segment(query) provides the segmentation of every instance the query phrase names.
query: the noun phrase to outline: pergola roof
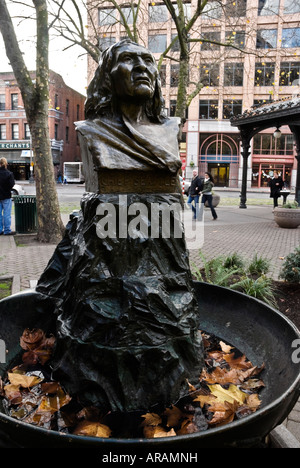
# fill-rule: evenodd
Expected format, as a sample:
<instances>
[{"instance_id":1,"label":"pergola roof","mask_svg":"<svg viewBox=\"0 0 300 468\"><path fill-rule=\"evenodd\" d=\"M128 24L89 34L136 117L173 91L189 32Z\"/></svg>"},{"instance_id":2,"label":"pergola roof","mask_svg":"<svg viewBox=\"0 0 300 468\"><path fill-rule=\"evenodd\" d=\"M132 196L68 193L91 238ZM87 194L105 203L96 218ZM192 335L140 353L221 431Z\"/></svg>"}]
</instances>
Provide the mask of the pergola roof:
<instances>
[{"instance_id":1,"label":"pergola roof","mask_svg":"<svg viewBox=\"0 0 300 468\"><path fill-rule=\"evenodd\" d=\"M236 126L240 129L245 128L251 128L256 131L254 133L263 129L271 127L279 127L283 125L300 125L300 97L299 95L295 97L290 97L273 102L269 102L258 106L253 106L240 115L234 116L230 119L232 126Z\"/></svg>"},{"instance_id":2,"label":"pergola roof","mask_svg":"<svg viewBox=\"0 0 300 468\"><path fill-rule=\"evenodd\" d=\"M295 191L295 197L300 205L300 95L291 97L271 102L256 106L253 106L240 115L233 116L230 120L232 126L238 127L241 137L242 143L243 171L241 193L241 208L246 208L247 180L247 161L250 154L250 141L255 134L265 129L274 127L279 128L287 124L293 134L296 146L296 158L298 162Z\"/></svg>"}]
</instances>

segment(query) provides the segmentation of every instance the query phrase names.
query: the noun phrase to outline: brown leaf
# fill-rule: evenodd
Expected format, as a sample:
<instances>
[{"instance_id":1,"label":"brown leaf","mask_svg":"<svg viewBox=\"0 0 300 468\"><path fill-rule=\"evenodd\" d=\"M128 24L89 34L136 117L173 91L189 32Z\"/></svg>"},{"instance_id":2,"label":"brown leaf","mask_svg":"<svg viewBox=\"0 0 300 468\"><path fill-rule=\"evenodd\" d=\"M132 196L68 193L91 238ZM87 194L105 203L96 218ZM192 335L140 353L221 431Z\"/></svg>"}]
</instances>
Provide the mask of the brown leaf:
<instances>
[{"instance_id":1,"label":"brown leaf","mask_svg":"<svg viewBox=\"0 0 300 468\"><path fill-rule=\"evenodd\" d=\"M157 426L145 426L143 430L144 436L147 438L154 438L167 437L171 437L176 436L176 433L173 428L169 431L163 428L163 427L159 425Z\"/></svg>"},{"instance_id":2,"label":"brown leaf","mask_svg":"<svg viewBox=\"0 0 300 468\"><path fill-rule=\"evenodd\" d=\"M230 353L231 350L234 349L233 347L228 345L222 341L220 341L220 346L223 352L226 353Z\"/></svg>"},{"instance_id":3,"label":"brown leaf","mask_svg":"<svg viewBox=\"0 0 300 468\"><path fill-rule=\"evenodd\" d=\"M38 383L42 381L42 379L38 377L33 375L29 376L24 374L12 373L9 372L8 375L9 380L11 384L17 386L25 388L29 388L34 386L38 384Z\"/></svg>"},{"instance_id":4,"label":"brown leaf","mask_svg":"<svg viewBox=\"0 0 300 468\"><path fill-rule=\"evenodd\" d=\"M84 420L79 423L75 429L74 428L73 434L78 435L97 437L104 438L109 438L111 434L111 429L107 426L98 422Z\"/></svg>"},{"instance_id":5,"label":"brown leaf","mask_svg":"<svg viewBox=\"0 0 300 468\"><path fill-rule=\"evenodd\" d=\"M197 426L191 419L187 418L182 423L180 428L177 432L177 435L182 435L194 433L199 431L198 427Z\"/></svg>"},{"instance_id":6,"label":"brown leaf","mask_svg":"<svg viewBox=\"0 0 300 468\"><path fill-rule=\"evenodd\" d=\"M228 355L224 355L224 359L230 366L230 367L238 369L246 369L253 368L253 366L251 362L247 360L247 359L244 355L240 357L236 358L234 357L234 353L232 353Z\"/></svg>"},{"instance_id":7,"label":"brown leaf","mask_svg":"<svg viewBox=\"0 0 300 468\"><path fill-rule=\"evenodd\" d=\"M142 422L142 426L158 426L162 421L161 417L158 414L154 413L147 413L141 416L145 418L146 419Z\"/></svg>"},{"instance_id":8,"label":"brown leaf","mask_svg":"<svg viewBox=\"0 0 300 468\"><path fill-rule=\"evenodd\" d=\"M169 427L173 427L178 426L180 421L184 416L184 415L180 409L173 405L172 404L172 408L167 408L164 413L167 417L167 426Z\"/></svg>"},{"instance_id":9,"label":"brown leaf","mask_svg":"<svg viewBox=\"0 0 300 468\"><path fill-rule=\"evenodd\" d=\"M35 329L31 330L27 328L26 328L23 333L20 339L20 346L25 350L31 350L36 348L40 346L40 344L44 341L45 337L45 336L44 332L40 329Z\"/></svg>"}]
</instances>

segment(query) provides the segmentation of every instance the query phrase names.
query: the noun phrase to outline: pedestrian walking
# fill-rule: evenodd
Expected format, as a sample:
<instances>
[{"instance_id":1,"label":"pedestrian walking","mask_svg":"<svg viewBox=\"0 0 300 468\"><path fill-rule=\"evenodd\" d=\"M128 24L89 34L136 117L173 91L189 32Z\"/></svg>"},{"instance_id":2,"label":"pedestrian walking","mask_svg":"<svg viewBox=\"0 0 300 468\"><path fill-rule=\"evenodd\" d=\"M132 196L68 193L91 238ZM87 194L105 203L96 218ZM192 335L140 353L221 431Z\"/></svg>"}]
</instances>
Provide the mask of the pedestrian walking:
<instances>
[{"instance_id":1,"label":"pedestrian walking","mask_svg":"<svg viewBox=\"0 0 300 468\"><path fill-rule=\"evenodd\" d=\"M269 184L270 190L270 198L273 198L273 204L274 210L278 205L278 198L282 196L280 192L284 186L284 184L283 180L281 176L279 176L278 171L274 171L274 177L270 180Z\"/></svg>"},{"instance_id":2,"label":"pedestrian walking","mask_svg":"<svg viewBox=\"0 0 300 468\"><path fill-rule=\"evenodd\" d=\"M193 169L193 176L190 187L189 192L187 203L188 206L192 209L193 213L193 219L198 219L199 215L199 198L201 190L203 185L201 180L198 175L197 169Z\"/></svg>"},{"instance_id":3,"label":"pedestrian walking","mask_svg":"<svg viewBox=\"0 0 300 468\"><path fill-rule=\"evenodd\" d=\"M212 194L212 190L214 186L214 181L212 176L210 173L206 172L203 184L202 194L201 207L201 217L202 219L204 208L205 202L207 201L211 211L213 218L213 220L217 220L217 215L212 202L213 197Z\"/></svg>"},{"instance_id":4,"label":"pedestrian walking","mask_svg":"<svg viewBox=\"0 0 300 468\"><path fill-rule=\"evenodd\" d=\"M11 235L15 233L11 231L11 215L12 205L11 190L15 184L13 173L7 169L7 160L3 156L0 160L0 235Z\"/></svg>"}]
</instances>

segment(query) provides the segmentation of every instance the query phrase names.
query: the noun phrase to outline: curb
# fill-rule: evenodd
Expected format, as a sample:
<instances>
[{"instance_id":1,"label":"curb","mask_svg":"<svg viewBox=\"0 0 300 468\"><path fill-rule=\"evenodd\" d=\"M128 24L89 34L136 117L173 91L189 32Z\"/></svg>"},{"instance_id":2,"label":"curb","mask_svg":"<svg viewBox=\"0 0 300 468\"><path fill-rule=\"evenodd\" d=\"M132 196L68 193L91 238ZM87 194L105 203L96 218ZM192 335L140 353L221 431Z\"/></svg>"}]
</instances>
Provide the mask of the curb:
<instances>
[{"instance_id":1,"label":"curb","mask_svg":"<svg viewBox=\"0 0 300 468\"><path fill-rule=\"evenodd\" d=\"M285 424L282 424L272 430L269 436L271 445L271 448L300 448L300 443L294 436L284 425Z\"/></svg>"}]
</instances>

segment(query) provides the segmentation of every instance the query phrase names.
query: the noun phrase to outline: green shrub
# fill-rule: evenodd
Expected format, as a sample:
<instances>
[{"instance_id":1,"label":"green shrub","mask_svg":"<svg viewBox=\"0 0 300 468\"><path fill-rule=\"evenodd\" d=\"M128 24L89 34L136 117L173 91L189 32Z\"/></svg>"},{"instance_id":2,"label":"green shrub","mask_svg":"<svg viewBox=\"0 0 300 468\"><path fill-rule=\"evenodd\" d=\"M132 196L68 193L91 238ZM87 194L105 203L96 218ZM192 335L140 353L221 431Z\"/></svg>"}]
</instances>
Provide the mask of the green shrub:
<instances>
[{"instance_id":1,"label":"green shrub","mask_svg":"<svg viewBox=\"0 0 300 468\"><path fill-rule=\"evenodd\" d=\"M234 284L230 286L230 288L236 290L267 303L269 305L273 307L277 307L275 298L271 284L271 279L264 276L260 276L259 278L255 279L247 277L242 278L241 280Z\"/></svg>"},{"instance_id":2,"label":"green shrub","mask_svg":"<svg viewBox=\"0 0 300 468\"><path fill-rule=\"evenodd\" d=\"M228 269L232 268L241 270L244 269L245 265L245 263L243 259L237 252L234 253L226 257L224 261L224 267Z\"/></svg>"},{"instance_id":3,"label":"green shrub","mask_svg":"<svg viewBox=\"0 0 300 468\"><path fill-rule=\"evenodd\" d=\"M279 278L281 278L290 283L300 283L300 247L297 247L294 252L290 254L287 256L280 272Z\"/></svg>"},{"instance_id":4,"label":"green shrub","mask_svg":"<svg viewBox=\"0 0 300 468\"><path fill-rule=\"evenodd\" d=\"M266 274L269 272L270 266L270 261L267 259L263 257L258 257L258 256L256 253L248 267L248 270L251 275L261 275Z\"/></svg>"}]
</instances>

